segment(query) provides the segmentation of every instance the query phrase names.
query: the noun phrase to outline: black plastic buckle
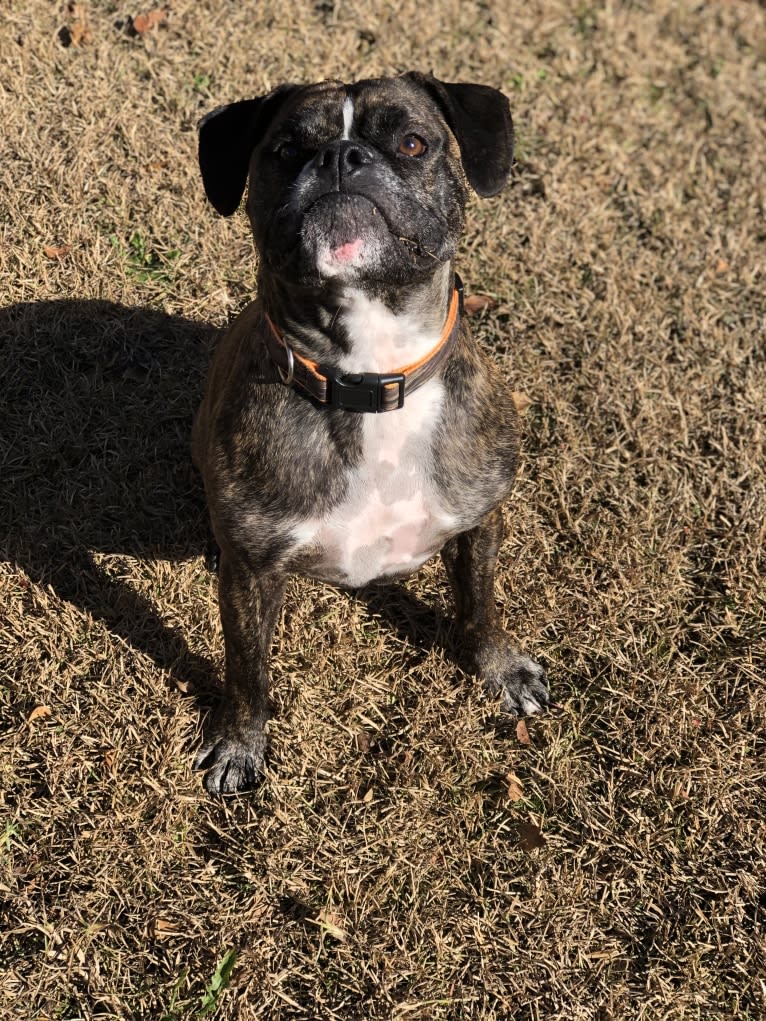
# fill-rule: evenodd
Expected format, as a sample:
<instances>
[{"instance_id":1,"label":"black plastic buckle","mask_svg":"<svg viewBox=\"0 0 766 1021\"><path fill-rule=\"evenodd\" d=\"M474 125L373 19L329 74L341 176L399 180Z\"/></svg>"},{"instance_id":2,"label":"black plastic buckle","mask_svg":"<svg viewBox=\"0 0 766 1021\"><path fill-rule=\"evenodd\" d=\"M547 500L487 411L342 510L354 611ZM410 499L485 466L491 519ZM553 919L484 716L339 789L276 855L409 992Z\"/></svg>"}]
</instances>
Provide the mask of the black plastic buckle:
<instances>
[{"instance_id":1,"label":"black plastic buckle","mask_svg":"<svg viewBox=\"0 0 766 1021\"><path fill-rule=\"evenodd\" d=\"M327 378L328 388L326 404L331 407L347 410L376 413L385 410L386 387L395 384L399 387L396 408L401 408L404 403L405 376L401 373L389 374L364 373L339 375L334 369L319 365L319 372Z\"/></svg>"}]
</instances>

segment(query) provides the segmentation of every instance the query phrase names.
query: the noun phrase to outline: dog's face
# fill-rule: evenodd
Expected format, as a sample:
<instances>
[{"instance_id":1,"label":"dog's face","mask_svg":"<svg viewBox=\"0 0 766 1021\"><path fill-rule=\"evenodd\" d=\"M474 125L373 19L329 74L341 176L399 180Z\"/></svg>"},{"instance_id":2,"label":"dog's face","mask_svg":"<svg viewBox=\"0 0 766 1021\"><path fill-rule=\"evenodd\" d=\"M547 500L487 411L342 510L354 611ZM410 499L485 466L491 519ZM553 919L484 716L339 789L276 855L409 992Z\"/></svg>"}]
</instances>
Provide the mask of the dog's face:
<instances>
[{"instance_id":1,"label":"dog's face","mask_svg":"<svg viewBox=\"0 0 766 1021\"><path fill-rule=\"evenodd\" d=\"M353 86L327 84L311 87L285 99L252 159L248 208L259 251L271 270L298 280L333 277L408 280L419 266L443 262L451 256L461 227L465 193L458 154L450 149L451 135L433 102L416 86L401 79Z\"/></svg>"},{"instance_id":2,"label":"dog's face","mask_svg":"<svg viewBox=\"0 0 766 1021\"><path fill-rule=\"evenodd\" d=\"M203 120L200 130L200 161L206 193L219 212L229 216L239 204L249 174L248 212L264 269L289 283L311 286L333 279L356 284L400 284L430 275L453 255L462 228L467 182L481 195L495 194L504 185L511 168L513 137L508 101L497 91L480 85L448 84L414 73L395 78L369 80L350 85L330 81L308 86L283 86L266 96L218 109Z\"/></svg>"}]
</instances>

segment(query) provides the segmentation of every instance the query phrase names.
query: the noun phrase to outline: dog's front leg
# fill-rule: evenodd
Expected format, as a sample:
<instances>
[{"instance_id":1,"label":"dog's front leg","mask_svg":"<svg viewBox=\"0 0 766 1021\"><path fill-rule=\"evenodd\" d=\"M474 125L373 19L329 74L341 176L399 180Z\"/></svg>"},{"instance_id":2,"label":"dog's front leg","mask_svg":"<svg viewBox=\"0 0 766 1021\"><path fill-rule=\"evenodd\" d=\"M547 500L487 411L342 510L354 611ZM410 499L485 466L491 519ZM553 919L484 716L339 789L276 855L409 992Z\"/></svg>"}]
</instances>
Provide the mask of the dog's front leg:
<instances>
[{"instance_id":1,"label":"dog's front leg","mask_svg":"<svg viewBox=\"0 0 766 1021\"><path fill-rule=\"evenodd\" d=\"M222 553L219 571L219 602L225 642L225 685L222 702L205 741L194 762L194 768L208 770L204 784L211 793L230 793L252 786L262 768L266 749L265 724L270 715L268 696L270 648L278 614L282 603L286 580L284 573L268 572L259 575Z\"/></svg>"},{"instance_id":2,"label":"dog's front leg","mask_svg":"<svg viewBox=\"0 0 766 1021\"><path fill-rule=\"evenodd\" d=\"M545 671L541 666L517 650L499 622L494 593L494 578L498 551L503 537L503 522L501 510L497 508L485 517L478 526L451 539L441 552L454 593L459 639L469 667L492 688L502 692L506 710L522 715L533 713L546 707L550 702Z\"/></svg>"}]
</instances>

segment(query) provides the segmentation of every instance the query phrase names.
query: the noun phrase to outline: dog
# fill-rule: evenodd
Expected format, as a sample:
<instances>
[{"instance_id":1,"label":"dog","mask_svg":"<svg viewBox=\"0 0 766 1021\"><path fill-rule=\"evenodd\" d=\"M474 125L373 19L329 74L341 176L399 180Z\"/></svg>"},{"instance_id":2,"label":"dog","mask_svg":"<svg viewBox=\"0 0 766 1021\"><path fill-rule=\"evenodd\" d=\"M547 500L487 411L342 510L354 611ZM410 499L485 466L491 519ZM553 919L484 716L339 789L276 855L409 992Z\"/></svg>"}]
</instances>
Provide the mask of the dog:
<instances>
[{"instance_id":1,"label":"dog","mask_svg":"<svg viewBox=\"0 0 766 1021\"><path fill-rule=\"evenodd\" d=\"M214 352L204 397L193 427L193 459L203 478L213 532L219 549L219 599L225 646L225 684L222 702L194 763L211 793L230 793L252 786L262 771L266 749L270 649L287 579L293 572L351 589L408 575L440 551L454 592L459 647L468 669L501 695L508 711L530 715L550 704L545 670L516 649L498 621L494 588L496 559L503 535L502 505L511 489L519 458L519 421L512 395L470 335L453 266L469 188L484 198L499 193L509 177L513 156L513 122L506 96L480 84L448 83L414 71L399 77L278 87L266 95L217 108L199 123L199 162L206 195L220 215L234 214L244 193L259 260L257 297L229 326Z\"/></svg>"}]
</instances>

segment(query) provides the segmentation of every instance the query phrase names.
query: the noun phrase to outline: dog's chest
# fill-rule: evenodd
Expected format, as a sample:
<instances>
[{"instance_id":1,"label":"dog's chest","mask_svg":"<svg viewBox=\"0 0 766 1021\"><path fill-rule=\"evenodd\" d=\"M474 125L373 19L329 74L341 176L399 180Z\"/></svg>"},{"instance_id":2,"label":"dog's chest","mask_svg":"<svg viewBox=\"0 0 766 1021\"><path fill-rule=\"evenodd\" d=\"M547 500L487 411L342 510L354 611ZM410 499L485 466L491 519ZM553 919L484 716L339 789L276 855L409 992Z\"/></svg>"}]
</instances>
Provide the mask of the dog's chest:
<instances>
[{"instance_id":1,"label":"dog's chest","mask_svg":"<svg viewBox=\"0 0 766 1021\"><path fill-rule=\"evenodd\" d=\"M408 397L402 410L379 415L365 415L363 422L363 457L345 477L344 497L321 518L310 518L296 523L292 533L298 549L310 551L310 561L305 568L308 573L327 582L355 587L383 578L412 572L439 550L447 539L459 529L457 520L443 504L433 479L432 466L432 448L442 409L443 389L440 382L432 381Z\"/></svg>"}]
</instances>

